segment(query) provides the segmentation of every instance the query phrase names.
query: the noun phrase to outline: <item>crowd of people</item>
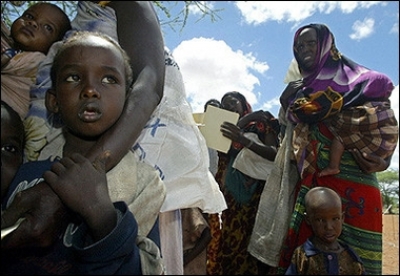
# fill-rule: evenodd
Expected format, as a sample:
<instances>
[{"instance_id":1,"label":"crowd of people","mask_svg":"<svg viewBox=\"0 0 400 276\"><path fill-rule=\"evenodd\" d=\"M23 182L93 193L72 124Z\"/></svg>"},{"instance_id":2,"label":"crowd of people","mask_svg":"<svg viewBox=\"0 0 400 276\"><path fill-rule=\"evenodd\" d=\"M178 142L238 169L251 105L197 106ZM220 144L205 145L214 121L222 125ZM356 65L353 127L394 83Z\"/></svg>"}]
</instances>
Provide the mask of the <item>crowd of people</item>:
<instances>
[{"instance_id":1,"label":"crowd of people","mask_svg":"<svg viewBox=\"0 0 400 276\"><path fill-rule=\"evenodd\" d=\"M294 69L280 98L281 108L278 117L265 110L254 110L240 91L227 91L221 99L211 99L204 104L204 112L211 105L240 115L237 123L223 122L220 133L231 142L227 153L209 148L193 118L178 65L164 43L158 18L151 2L121 1L78 1L76 17L71 21L57 5L42 2L31 6L8 28L2 21L2 171L1 175L2 223L2 272L9 275L15 274L194 275L213 275L382 274L382 200L375 172L387 170L398 141L398 123L388 100L395 86L387 76L352 61L337 49L334 36L325 24L309 24L298 28L293 39ZM10 227L15 230L3 234Z\"/></svg>"}]
</instances>

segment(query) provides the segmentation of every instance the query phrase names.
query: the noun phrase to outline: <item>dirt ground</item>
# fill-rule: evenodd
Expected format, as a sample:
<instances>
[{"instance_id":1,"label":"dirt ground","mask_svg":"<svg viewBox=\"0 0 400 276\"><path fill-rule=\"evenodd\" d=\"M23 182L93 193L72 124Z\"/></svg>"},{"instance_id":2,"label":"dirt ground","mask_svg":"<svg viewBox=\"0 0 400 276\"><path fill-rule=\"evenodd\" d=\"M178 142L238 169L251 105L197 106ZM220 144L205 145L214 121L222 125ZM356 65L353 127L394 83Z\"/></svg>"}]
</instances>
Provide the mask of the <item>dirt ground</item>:
<instances>
[{"instance_id":1,"label":"dirt ground","mask_svg":"<svg viewBox=\"0 0 400 276\"><path fill-rule=\"evenodd\" d=\"M383 262L382 275L399 275L399 215L391 215L385 214L387 215L383 215Z\"/></svg>"}]
</instances>

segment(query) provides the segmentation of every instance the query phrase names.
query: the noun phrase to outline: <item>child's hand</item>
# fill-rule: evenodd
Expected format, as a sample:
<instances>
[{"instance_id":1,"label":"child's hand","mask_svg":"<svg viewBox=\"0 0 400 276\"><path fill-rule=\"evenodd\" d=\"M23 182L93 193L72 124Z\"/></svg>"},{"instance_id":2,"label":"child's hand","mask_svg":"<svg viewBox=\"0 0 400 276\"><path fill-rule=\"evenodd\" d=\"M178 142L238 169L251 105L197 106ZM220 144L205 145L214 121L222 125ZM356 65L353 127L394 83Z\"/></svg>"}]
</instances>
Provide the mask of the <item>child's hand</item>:
<instances>
[{"instance_id":1,"label":"child's hand","mask_svg":"<svg viewBox=\"0 0 400 276\"><path fill-rule=\"evenodd\" d=\"M89 216L92 211L90 209L103 202L109 200L106 175L104 169L105 158L98 157L93 164L86 158L80 154L75 153L68 157L64 157L58 162L52 165L51 171L46 171L43 176L46 181L62 200L65 205L75 212L80 214L84 217Z\"/></svg>"},{"instance_id":2,"label":"child's hand","mask_svg":"<svg viewBox=\"0 0 400 276\"><path fill-rule=\"evenodd\" d=\"M46 171L43 175L45 179L67 207L81 216L92 231L93 239L99 239L105 236L115 227L117 220L116 212L108 192L107 180L105 170L105 164L110 152L104 152L98 156L93 164L86 158L80 154L75 153L68 157L63 158L52 166L51 171Z\"/></svg>"}]
</instances>

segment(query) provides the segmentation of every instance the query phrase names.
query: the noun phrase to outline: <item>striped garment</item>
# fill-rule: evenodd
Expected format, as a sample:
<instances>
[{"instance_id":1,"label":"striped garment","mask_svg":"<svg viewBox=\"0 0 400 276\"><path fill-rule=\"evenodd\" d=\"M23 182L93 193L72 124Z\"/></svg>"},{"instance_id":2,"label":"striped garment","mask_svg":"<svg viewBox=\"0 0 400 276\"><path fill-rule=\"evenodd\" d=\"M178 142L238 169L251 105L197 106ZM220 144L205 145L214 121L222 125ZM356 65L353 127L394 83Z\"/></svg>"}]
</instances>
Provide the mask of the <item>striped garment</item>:
<instances>
[{"instance_id":1,"label":"striped garment","mask_svg":"<svg viewBox=\"0 0 400 276\"><path fill-rule=\"evenodd\" d=\"M311 228L307 225L304 219L304 197L308 190L315 186L322 186L330 188L337 192L341 197L345 212L345 220L342 233L339 239L353 248L363 261L366 271L368 275L380 275L382 268L382 201L378 183L375 173L371 174L367 174L361 171L350 152L343 153L339 174L318 178L318 169L326 167L329 161L330 142L333 136L325 125L321 123L310 129L310 137L313 137L310 142L308 149L318 157L312 162L316 169L315 173L305 172L297 187L297 194L293 212L290 218L290 223L287 236L281 251L281 255L278 272L280 274L285 272L290 263L291 257L295 248L305 242L308 237L312 234Z\"/></svg>"}]
</instances>

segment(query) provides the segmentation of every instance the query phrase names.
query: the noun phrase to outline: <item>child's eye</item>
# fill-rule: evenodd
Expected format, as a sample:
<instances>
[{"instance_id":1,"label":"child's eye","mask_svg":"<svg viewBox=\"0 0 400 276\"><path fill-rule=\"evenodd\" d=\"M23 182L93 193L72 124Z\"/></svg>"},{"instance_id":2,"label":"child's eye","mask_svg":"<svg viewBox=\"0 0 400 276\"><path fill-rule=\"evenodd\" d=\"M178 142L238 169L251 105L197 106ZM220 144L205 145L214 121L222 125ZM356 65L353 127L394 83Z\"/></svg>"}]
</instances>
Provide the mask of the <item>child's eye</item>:
<instances>
[{"instance_id":1,"label":"child's eye","mask_svg":"<svg viewBox=\"0 0 400 276\"><path fill-rule=\"evenodd\" d=\"M102 80L102 83L113 84L117 83L116 79L112 77L108 76L106 78L105 76Z\"/></svg>"},{"instance_id":2,"label":"child's eye","mask_svg":"<svg viewBox=\"0 0 400 276\"><path fill-rule=\"evenodd\" d=\"M33 15L29 14L31 13L27 13L23 15L25 18L29 19L33 19L34 18Z\"/></svg>"},{"instance_id":3,"label":"child's eye","mask_svg":"<svg viewBox=\"0 0 400 276\"><path fill-rule=\"evenodd\" d=\"M5 152L15 153L19 152L18 151L17 147L16 147L12 145L6 145L2 146L1 150Z\"/></svg>"},{"instance_id":4,"label":"child's eye","mask_svg":"<svg viewBox=\"0 0 400 276\"><path fill-rule=\"evenodd\" d=\"M324 218L318 218L316 219L317 223L318 223L322 225L325 225L326 224L328 220Z\"/></svg>"},{"instance_id":5,"label":"child's eye","mask_svg":"<svg viewBox=\"0 0 400 276\"><path fill-rule=\"evenodd\" d=\"M47 24L45 24L44 27L47 31L52 32L53 30L52 26L51 26Z\"/></svg>"},{"instance_id":6,"label":"child's eye","mask_svg":"<svg viewBox=\"0 0 400 276\"><path fill-rule=\"evenodd\" d=\"M76 75L71 75L69 76L65 79L67 83L68 82L77 82L81 79Z\"/></svg>"}]
</instances>

